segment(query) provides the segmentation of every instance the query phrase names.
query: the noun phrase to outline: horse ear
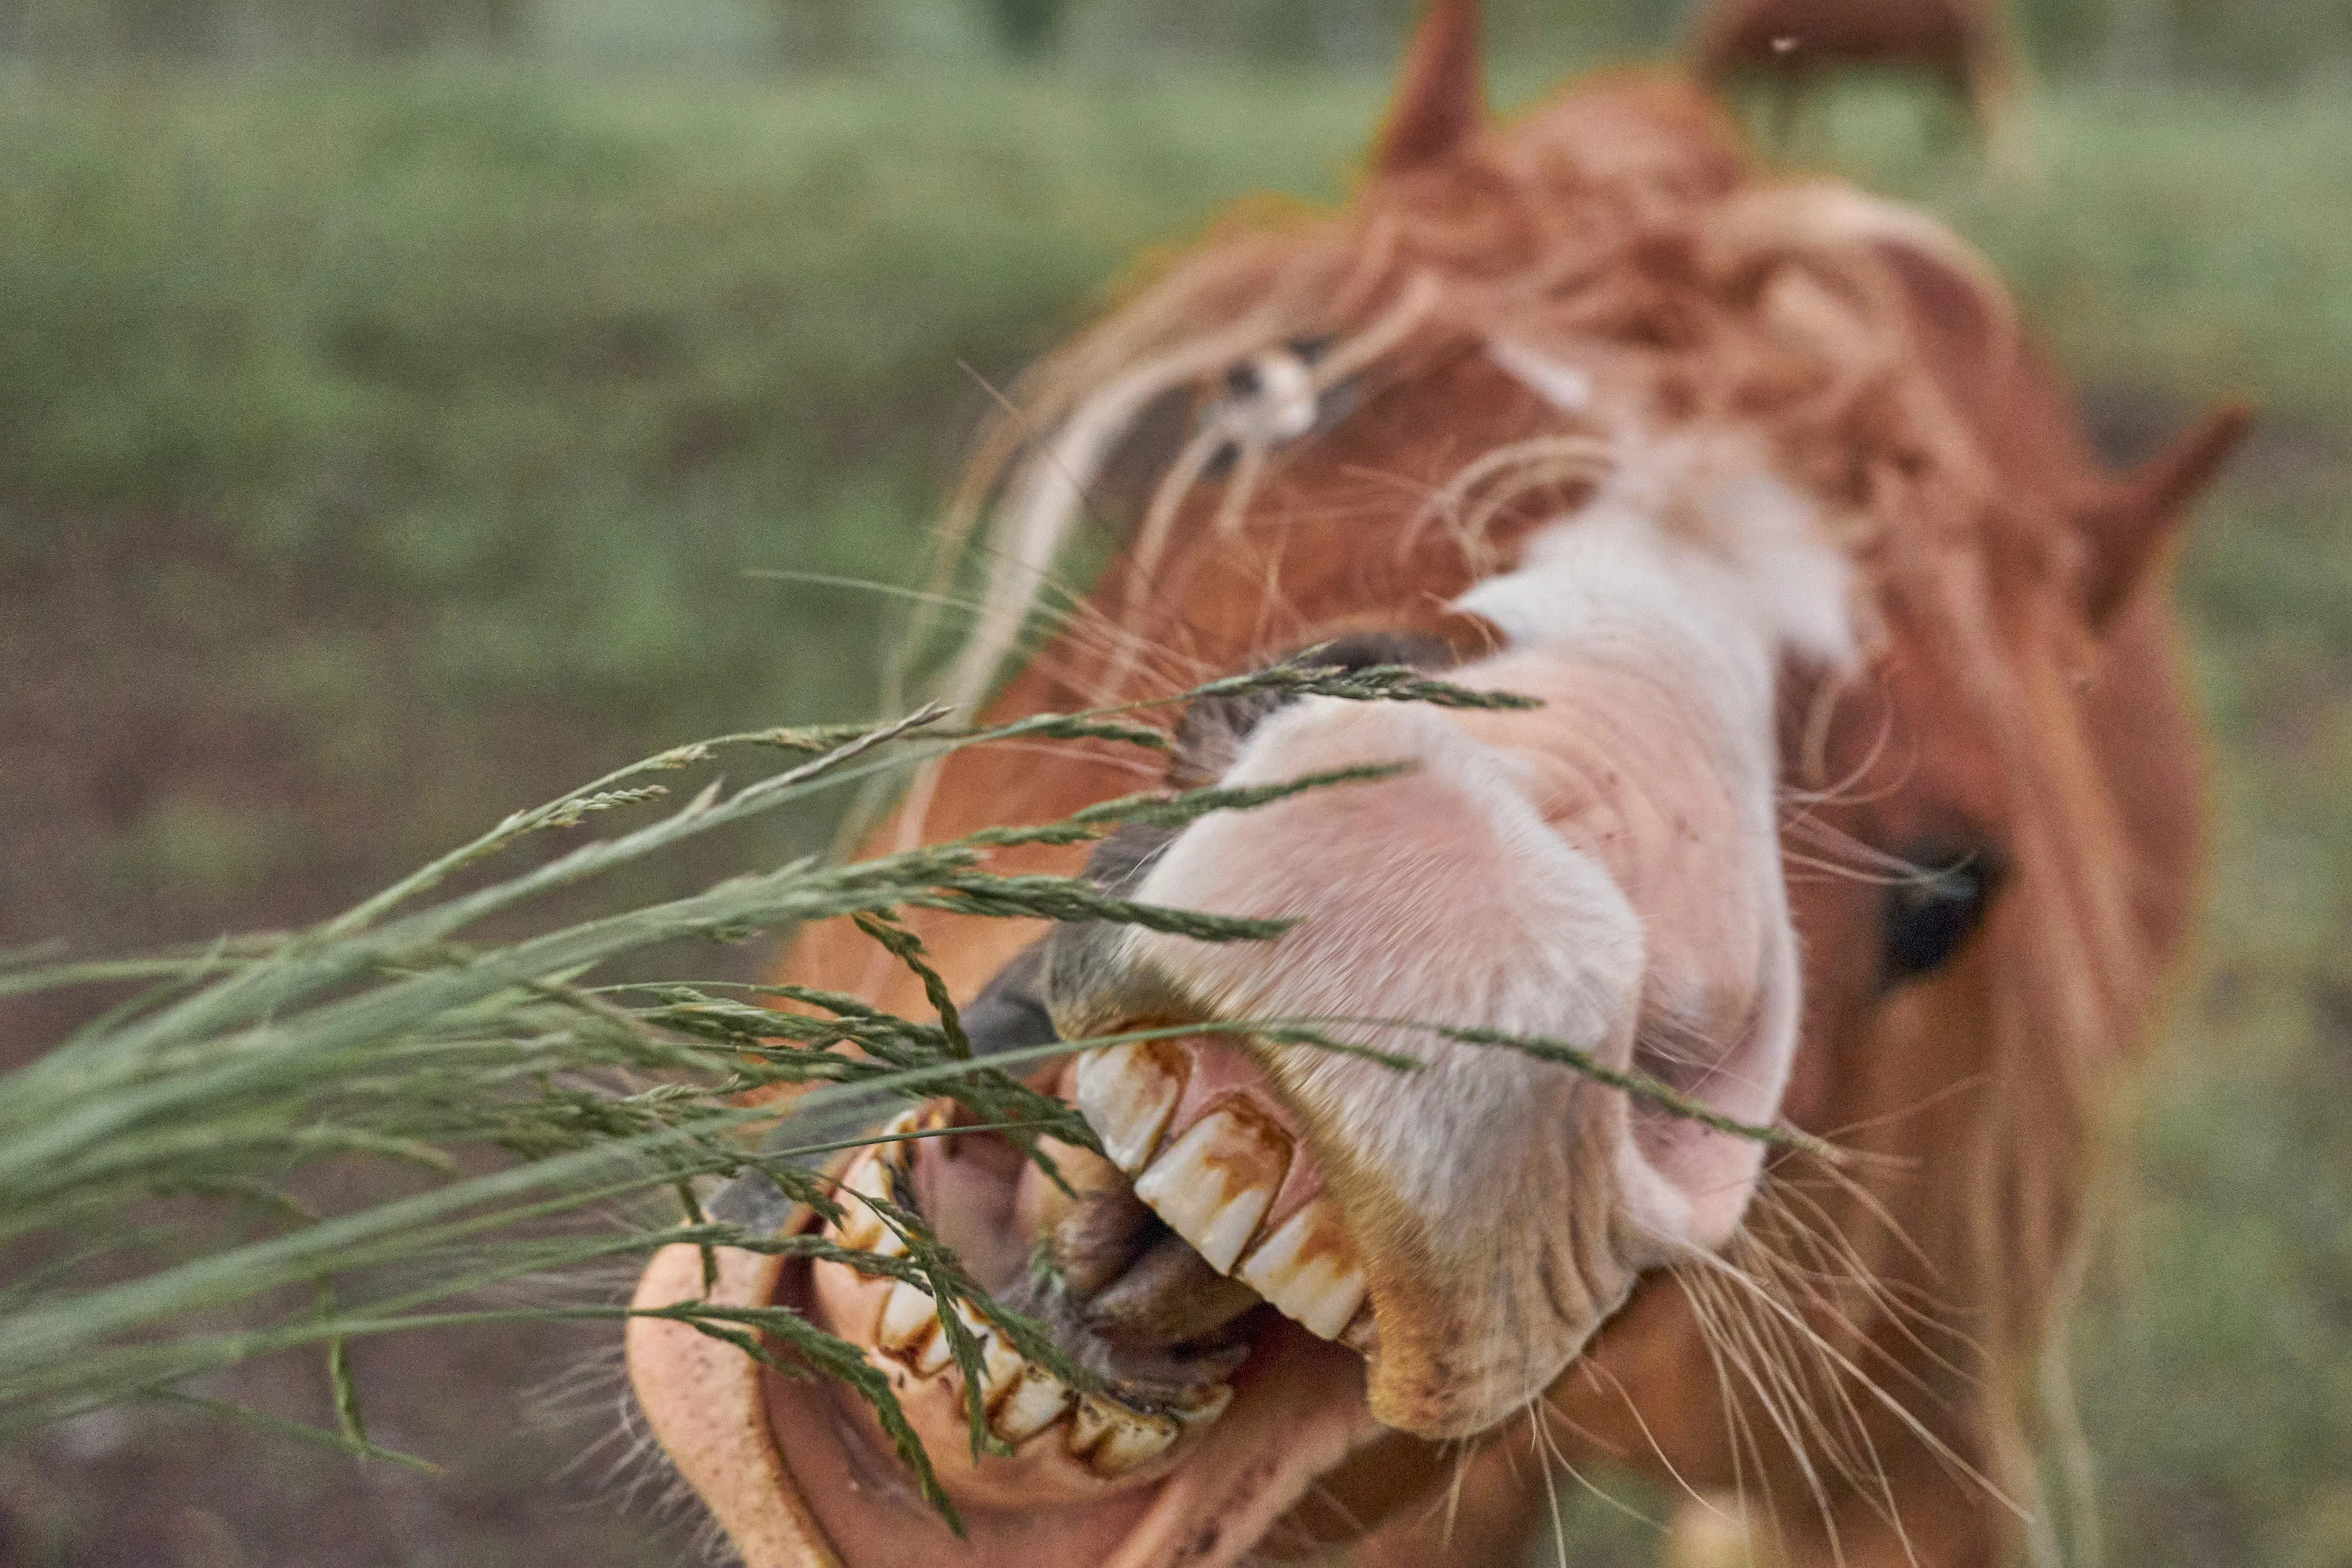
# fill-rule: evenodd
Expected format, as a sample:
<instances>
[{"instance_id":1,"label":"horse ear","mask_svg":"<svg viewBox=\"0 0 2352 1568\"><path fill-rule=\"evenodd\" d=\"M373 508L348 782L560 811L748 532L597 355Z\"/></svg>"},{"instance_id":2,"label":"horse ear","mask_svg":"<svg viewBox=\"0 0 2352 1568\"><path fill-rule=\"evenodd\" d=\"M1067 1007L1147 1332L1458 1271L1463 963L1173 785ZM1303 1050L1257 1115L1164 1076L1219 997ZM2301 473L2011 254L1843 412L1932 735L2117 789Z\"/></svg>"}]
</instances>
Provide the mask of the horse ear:
<instances>
[{"instance_id":1,"label":"horse ear","mask_svg":"<svg viewBox=\"0 0 2352 1568\"><path fill-rule=\"evenodd\" d=\"M2251 416L2245 405L2232 403L2218 408L2156 455L2110 485L2076 512L2077 526L2088 548L2088 568L2084 581L2086 612L2094 626L2102 625L2128 600L2150 564L2177 530L2195 498L2210 481L2242 437Z\"/></svg>"},{"instance_id":2,"label":"horse ear","mask_svg":"<svg viewBox=\"0 0 2352 1568\"><path fill-rule=\"evenodd\" d=\"M1370 167L1375 174L1397 174L1436 162L1454 152L1482 127L1486 115L1477 0L1433 0L1409 46L1399 86L1373 150Z\"/></svg>"}]
</instances>

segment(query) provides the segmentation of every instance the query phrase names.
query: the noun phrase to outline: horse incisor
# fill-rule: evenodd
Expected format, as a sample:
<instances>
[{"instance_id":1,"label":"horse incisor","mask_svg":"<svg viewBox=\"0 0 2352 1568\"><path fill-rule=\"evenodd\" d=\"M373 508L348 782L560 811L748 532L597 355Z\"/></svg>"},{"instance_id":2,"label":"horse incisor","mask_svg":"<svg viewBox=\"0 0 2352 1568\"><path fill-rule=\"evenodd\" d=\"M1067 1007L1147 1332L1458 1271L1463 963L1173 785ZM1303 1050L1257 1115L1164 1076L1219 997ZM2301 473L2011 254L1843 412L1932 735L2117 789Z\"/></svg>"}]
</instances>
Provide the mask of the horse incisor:
<instances>
[{"instance_id":1,"label":"horse incisor","mask_svg":"<svg viewBox=\"0 0 2352 1568\"><path fill-rule=\"evenodd\" d=\"M751 1565L1150 1567L1351 1556L1372 1565L1517 1563L1560 1468L1604 1458L1732 1502L1760 1562L1990 1564L2034 1531L2038 1373L2081 1258L2103 1091L2131 1053L2184 921L2200 835L2196 741L2180 696L2164 566L2174 524L2240 428L2226 411L2129 476L2106 472L1985 264L1937 224L1839 184L1766 180L1703 98L1667 79L1601 79L1496 128L1482 109L1473 6L1440 0L1421 29L1361 191L1343 214L1216 237L1034 373L969 486L961 526L984 529L991 579L955 694L1003 716L1170 692L1311 648L1319 662L1422 664L1460 685L1539 697L1530 711L1253 699L1200 704L1175 727L1172 783L1275 781L1357 763L1409 763L1402 773L1098 846L1089 874L1150 902L1299 921L1278 941L1213 945L1129 929L913 917L982 1047L1078 1038L1130 1025L1302 1016L1433 1023L1545 1037L1660 1079L1727 1118L1806 1129L1842 1146L1840 1160L1769 1152L1546 1061L1374 1021L1352 1033L1426 1069L1214 1034L1093 1053L1040 1078L1080 1107L1107 1152L1066 1150L1066 1194L985 1131L889 1144L843 1163L843 1187L913 1205L981 1279L1110 1381L1084 1398L983 1335L988 1408L1013 1458L967 1458L961 1384L923 1290L838 1265L720 1253L717 1300L793 1306L862 1345L893 1382L970 1528L960 1542L916 1500L861 1403L817 1381L786 1381L675 1321L632 1326L631 1377L654 1433ZM1078 752L978 747L918 782L879 838L887 846L1055 816L1160 780L1165 764L1109 741ZM921 990L855 932L817 926L798 939L785 973L912 1013ZM1034 658L1020 637L1066 545L1132 491L1117 561ZM702 1259L679 1247L646 1271L641 1305L699 1296ZM1085 848L1006 850L1000 869L1077 872ZM893 1238L854 1203L837 1239L866 1250Z\"/></svg>"}]
</instances>

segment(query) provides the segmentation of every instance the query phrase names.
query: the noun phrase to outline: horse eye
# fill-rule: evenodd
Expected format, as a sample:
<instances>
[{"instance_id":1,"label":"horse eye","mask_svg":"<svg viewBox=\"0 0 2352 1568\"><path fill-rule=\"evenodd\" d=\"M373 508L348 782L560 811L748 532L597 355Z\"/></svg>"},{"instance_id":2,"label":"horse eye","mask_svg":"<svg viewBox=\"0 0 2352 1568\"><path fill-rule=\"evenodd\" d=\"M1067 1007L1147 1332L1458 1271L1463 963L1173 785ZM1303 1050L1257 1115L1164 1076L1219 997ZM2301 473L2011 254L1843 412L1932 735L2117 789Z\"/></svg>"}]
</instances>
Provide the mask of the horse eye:
<instances>
[{"instance_id":1,"label":"horse eye","mask_svg":"<svg viewBox=\"0 0 2352 1568\"><path fill-rule=\"evenodd\" d=\"M1979 923L1998 879L1998 866L1990 852L1981 847L1963 849L1944 843L1916 847L1903 856L1918 872L1891 887L1886 911L1886 944L1883 971L1883 983L1890 986L1935 971L1955 955Z\"/></svg>"},{"instance_id":2,"label":"horse eye","mask_svg":"<svg viewBox=\"0 0 2352 1568\"><path fill-rule=\"evenodd\" d=\"M1277 445L1307 434L1320 421L1320 394L1310 362L1287 348L1268 349L1228 371L1225 380L1227 395L1214 416L1234 437L1266 445Z\"/></svg>"}]
</instances>

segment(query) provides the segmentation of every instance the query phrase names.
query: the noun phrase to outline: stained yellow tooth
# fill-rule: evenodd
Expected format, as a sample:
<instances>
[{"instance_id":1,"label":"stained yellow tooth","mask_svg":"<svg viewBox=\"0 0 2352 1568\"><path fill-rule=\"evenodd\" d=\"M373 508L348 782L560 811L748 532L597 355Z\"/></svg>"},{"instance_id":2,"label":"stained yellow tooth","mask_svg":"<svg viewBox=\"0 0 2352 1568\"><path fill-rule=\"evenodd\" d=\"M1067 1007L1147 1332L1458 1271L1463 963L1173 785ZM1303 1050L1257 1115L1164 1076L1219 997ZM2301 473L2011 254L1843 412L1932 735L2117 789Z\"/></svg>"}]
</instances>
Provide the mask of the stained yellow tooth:
<instances>
[{"instance_id":1,"label":"stained yellow tooth","mask_svg":"<svg viewBox=\"0 0 2352 1568\"><path fill-rule=\"evenodd\" d=\"M1133 1410L1109 1399L1092 1394L1080 1396L1066 1445L1070 1453L1085 1459L1093 1472L1108 1479L1122 1475L1165 1453L1181 1434L1178 1423L1171 1417Z\"/></svg>"},{"instance_id":2,"label":"stained yellow tooth","mask_svg":"<svg viewBox=\"0 0 2352 1568\"><path fill-rule=\"evenodd\" d=\"M1318 1337L1334 1341L1343 1332L1367 1294L1365 1281L1360 1270L1331 1279L1313 1293L1303 1291L1276 1301L1276 1306Z\"/></svg>"},{"instance_id":3,"label":"stained yellow tooth","mask_svg":"<svg viewBox=\"0 0 2352 1568\"><path fill-rule=\"evenodd\" d=\"M1109 1159L1130 1175L1149 1163L1185 1086L1186 1077L1181 1052L1156 1042L1109 1047L1087 1054L1079 1059L1073 1081L1077 1108L1099 1138Z\"/></svg>"},{"instance_id":4,"label":"stained yellow tooth","mask_svg":"<svg viewBox=\"0 0 2352 1568\"><path fill-rule=\"evenodd\" d=\"M1322 1339L1339 1338L1365 1299L1365 1280L1352 1245L1332 1207L1318 1196L1277 1226L1241 1261L1235 1275L1273 1306Z\"/></svg>"},{"instance_id":5,"label":"stained yellow tooth","mask_svg":"<svg viewBox=\"0 0 2352 1568\"><path fill-rule=\"evenodd\" d=\"M1035 1364L1024 1363L1017 1379L992 1409L990 1419L991 1431L1004 1441L1017 1444L1052 1426L1067 1410L1072 1397L1070 1389L1051 1373Z\"/></svg>"},{"instance_id":6,"label":"stained yellow tooth","mask_svg":"<svg viewBox=\"0 0 2352 1568\"><path fill-rule=\"evenodd\" d=\"M982 1371L981 1391L983 1404L992 1405L1009 1391L1024 1373L1024 1361L1005 1341L993 1327L987 1324L965 1305L959 1303L958 1312L978 1339Z\"/></svg>"},{"instance_id":7,"label":"stained yellow tooth","mask_svg":"<svg viewBox=\"0 0 2352 1568\"><path fill-rule=\"evenodd\" d=\"M848 1192L863 1197L877 1197L887 1200L891 1197L893 1187L892 1172L877 1152L869 1149L859 1154L843 1178L842 1185Z\"/></svg>"},{"instance_id":8,"label":"stained yellow tooth","mask_svg":"<svg viewBox=\"0 0 2352 1568\"><path fill-rule=\"evenodd\" d=\"M1171 1412L1184 1429L1192 1431L1216 1422L1233 1400L1234 1391L1230 1384L1217 1384L1199 1393L1187 1403L1175 1406Z\"/></svg>"},{"instance_id":9,"label":"stained yellow tooth","mask_svg":"<svg viewBox=\"0 0 2352 1568\"><path fill-rule=\"evenodd\" d=\"M1182 1133L1135 1180L1135 1194L1221 1273L1228 1273L1252 1238L1286 1171L1289 1153L1286 1138L1262 1117L1243 1105L1230 1105L1212 1111Z\"/></svg>"},{"instance_id":10,"label":"stained yellow tooth","mask_svg":"<svg viewBox=\"0 0 2352 1568\"><path fill-rule=\"evenodd\" d=\"M873 1153L897 1171L909 1170L918 1142L916 1134L940 1131L950 1124L947 1109L937 1102L903 1110L890 1119L873 1137L878 1141L870 1146Z\"/></svg>"},{"instance_id":11,"label":"stained yellow tooth","mask_svg":"<svg viewBox=\"0 0 2352 1568\"><path fill-rule=\"evenodd\" d=\"M915 1350L939 1332L936 1300L925 1289L910 1281L896 1280L881 1311L876 1332L877 1344L887 1351Z\"/></svg>"},{"instance_id":12,"label":"stained yellow tooth","mask_svg":"<svg viewBox=\"0 0 2352 1568\"><path fill-rule=\"evenodd\" d=\"M1097 1473L1109 1479L1123 1475L1160 1457L1171 1447L1178 1435L1171 1425L1154 1424L1115 1425L1109 1434L1090 1452L1089 1466Z\"/></svg>"},{"instance_id":13,"label":"stained yellow tooth","mask_svg":"<svg viewBox=\"0 0 2352 1568\"><path fill-rule=\"evenodd\" d=\"M992 1391L1016 1375L1024 1363L1018 1354L1003 1344L994 1330L966 1303L958 1302L953 1310L964 1326L979 1342L983 1402L992 1397ZM953 1362L951 1342L944 1328L940 1328L923 1347L914 1370L928 1377L944 1372Z\"/></svg>"},{"instance_id":14,"label":"stained yellow tooth","mask_svg":"<svg viewBox=\"0 0 2352 1568\"><path fill-rule=\"evenodd\" d=\"M945 1331L935 1327L935 1331L923 1344L915 1360L915 1370L920 1376L935 1376L952 1363L952 1354L949 1336Z\"/></svg>"},{"instance_id":15,"label":"stained yellow tooth","mask_svg":"<svg viewBox=\"0 0 2352 1568\"><path fill-rule=\"evenodd\" d=\"M1359 1309L1339 1337L1339 1342L1369 1359L1378 1353L1379 1337L1376 1318L1371 1305L1368 1303Z\"/></svg>"},{"instance_id":16,"label":"stained yellow tooth","mask_svg":"<svg viewBox=\"0 0 2352 1568\"><path fill-rule=\"evenodd\" d=\"M886 1244L899 1239L865 1199L870 1197L890 1198L890 1173L871 1152L860 1153L843 1175L838 1198L845 1215L835 1235L840 1245L852 1250L873 1252L885 1250Z\"/></svg>"},{"instance_id":17,"label":"stained yellow tooth","mask_svg":"<svg viewBox=\"0 0 2352 1568\"><path fill-rule=\"evenodd\" d=\"M892 1168L906 1170L911 1152L911 1146L907 1138L921 1127L924 1113L919 1109L910 1109L895 1116L873 1135L877 1141L871 1147L871 1153Z\"/></svg>"}]
</instances>

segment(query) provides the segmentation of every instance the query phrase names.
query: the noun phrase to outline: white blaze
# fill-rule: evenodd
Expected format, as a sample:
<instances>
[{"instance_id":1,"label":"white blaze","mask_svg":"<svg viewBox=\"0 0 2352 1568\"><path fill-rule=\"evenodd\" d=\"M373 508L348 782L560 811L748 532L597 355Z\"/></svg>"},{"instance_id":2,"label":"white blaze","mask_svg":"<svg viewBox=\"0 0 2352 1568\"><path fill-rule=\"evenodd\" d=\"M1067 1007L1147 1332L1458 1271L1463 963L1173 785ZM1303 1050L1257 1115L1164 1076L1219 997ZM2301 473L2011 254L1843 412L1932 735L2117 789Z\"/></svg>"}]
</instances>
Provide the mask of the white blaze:
<instances>
[{"instance_id":1,"label":"white blaze","mask_svg":"<svg viewBox=\"0 0 2352 1568\"><path fill-rule=\"evenodd\" d=\"M1245 786L1362 763L1406 763L1402 776L1202 818L1166 847L1136 892L1149 903L1300 921L1276 942L1213 944L1133 931L1129 952L1223 1018L1395 1019L1479 1027L1565 1042L1621 1068L1633 1061L1638 1023L1665 1020L1693 1039L1684 1086L1727 1116L1773 1120L1793 1056L1799 1004L1797 955L1778 847L1777 680L1790 658L1838 666L1854 658L1850 569L1800 495L1769 474L1669 442L1648 444L1644 470L1621 473L1591 503L1527 538L1515 569L1475 584L1456 602L1500 629L1507 647L1449 679L1544 698L1538 712L1451 714L1430 707L1307 699L1270 715L1247 739L1225 782ZM1573 1136L1580 1079L1561 1067L1411 1029L1364 1027L1351 1033L1427 1065L1409 1075L1328 1052L1283 1052L1267 1068L1323 1151L1377 1182L1412 1221L1423 1259L1457 1317L1445 1385L1463 1411L1549 1379L1613 1303L1610 1274L1729 1238L1753 1190L1760 1148L1634 1102L1612 1146ZM1559 1301L1559 1280L1591 1263L1592 1223L1563 1220L1608 1186L1613 1172L1616 1262L1601 1268L1585 1309ZM1365 1233L1377 1305L1384 1275L1380 1237Z\"/></svg>"}]
</instances>

